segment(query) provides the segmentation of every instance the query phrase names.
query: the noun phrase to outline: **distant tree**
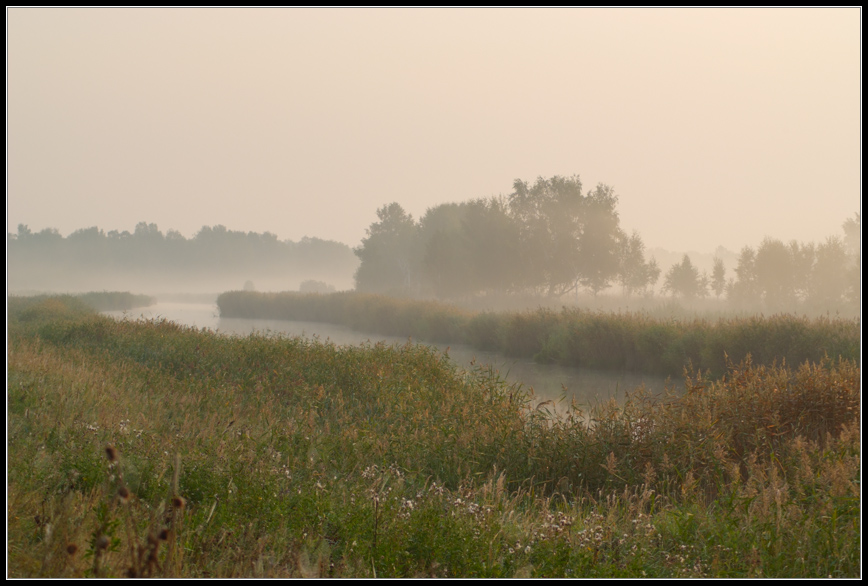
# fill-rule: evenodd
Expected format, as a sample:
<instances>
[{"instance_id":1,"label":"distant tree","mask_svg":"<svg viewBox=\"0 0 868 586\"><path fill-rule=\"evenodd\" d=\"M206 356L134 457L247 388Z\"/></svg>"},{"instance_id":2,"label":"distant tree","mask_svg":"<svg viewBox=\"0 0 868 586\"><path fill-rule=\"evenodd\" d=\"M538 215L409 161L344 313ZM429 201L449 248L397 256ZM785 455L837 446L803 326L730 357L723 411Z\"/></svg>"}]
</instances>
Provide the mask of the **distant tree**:
<instances>
[{"instance_id":1,"label":"distant tree","mask_svg":"<svg viewBox=\"0 0 868 586\"><path fill-rule=\"evenodd\" d=\"M446 204L429 209L418 224L396 202L377 211L379 220L370 226L367 237L355 251L361 262L356 275L356 288L363 291L406 294L432 293L440 297L512 290L529 290L558 297L583 285L595 294L611 285L621 270L622 243L626 238L620 228L616 208L618 199L611 187L601 184L584 196L580 179L556 176L549 179L540 178L532 185L515 179L513 192L506 198L480 199L460 204ZM660 272L655 262L646 263L642 260L623 277L630 292L656 282ZM632 245L640 245L639 256L644 256L638 234Z\"/></svg>"},{"instance_id":2,"label":"distant tree","mask_svg":"<svg viewBox=\"0 0 868 586\"><path fill-rule=\"evenodd\" d=\"M857 262L851 264L847 270L846 275L847 280L845 290L845 297L847 302L854 308L861 308L861 259L857 257Z\"/></svg>"},{"instance_id":3,"label":"distant tree","mask_svg":"<svg viewBox=\"0 0 868 586\"><path fill-rule=\"evenodd\" d=\"M716 256L713 258L713 268L710 286L716 297L719 299L726 286L725 269L724 263L722 259Z\"/></svg>"},{"instance_id":4,"label":"distant tree","mask_svg":"<svg viewBox=\"0 0 868 586\"><path fill-rule=\"evenodd\" d=\"M796 299L802 301L808 298L811 286L811 278L816 256L816 248L815 243L801 244L794 240L789 245L790 255L792 259L793 273L793 292Z\"/></svg>"},{"instance_id":5,"label":"distant tree","mask_svg":"<svg viewBox=\"0 0 868 586\"><path fill-rule=\"evenodd\" d=\"M464 252L470 269L470 282L473 293L484 293L496 291L508 291L516 281L514 266L516 259L520 256L518 227L508 213L506 202L498 198L472 200L464 206L465 212L461 221L461 241L466 248Z\"/></svg>"},{"instance_id":6,"label":"distant tree","mask_svg":"<svg viewBox=\"0 0 868 586\"><path fill-rule=\"evenodd\" d=\"M461 203L443 204L429 209L420 221L418 234L420 257L419 264L426 290L441 298L508 290L517 282L515 264L520 252L518 226L509 215L505 201L499 198L490 198Z\"/></svg>"},{"instance_id":7,"label":"distant tree","mask_svg":"<svg viewBox=\"0 0 868 586\"><path fill-rule=\"evenodd\" d=\"M830 237L816 248L816 258L812 275L809 296L809 300L812 306L817 309L833 309L841 305L848 288L848 260L846 248L842 240L837 237Z\"/></svg>"},{"instance_id":8,"label":"distant tree","mask_svg":"<svg viewBox=\"0 0 868 586\"><path fill-rule=\"evenodd\" d=\"M331 293L337 291L334 286L322 281L312 280L306 280L300 284L299 291L303 293Z\"/></svg>"},{"instance_id":9,"label":"distant tree","mask_svg":"<svg viewBox=\"0 0 868 586\"><path fill-rule=\"evenodd\" d=\"M855 213L853 218L848 218L842 225L845 234L844 243L848 252L853 255L857 255L861 254L861 213Z\"/></svg>"},{"instance_id":10,"label":"distant tree","mask_svg":"<svg viewBox=\"0 0 868 586\"><path fill-rule=\"evenodd\" d=\"M766 307L772 309L781 309L792 305L795 299L795 279L792 254L790 249L780 240L765 238L758 249L754 261L754 269L755 281Z\"/></svg>"},{"instance_id":11,"label":"distant tree","mask_svg":"<svg viewBox=\"0 0 868 586\"><path fill-rule=\"evenodd\" d=\"M619 272L619 243L625 238L619 226L619 218L616 209L618 199L611 187L599 183L594 191L588 194L585 200L583 228L578 239L578 254L575 264L579 274L578 281L596 296L598 292L609 287Z\"/></svg>"},{"instance_id":12,"label":"distant tree","mask_svg":"<svg viewBox=\"0 0 868 586\"><path fill-rule=\"evenodd\" d=\"M757 284L756 273L756 252L750 247L746 246L740 252L737 265L735 269L736 277L735 281L730 281L727 287L727 296L729 301L739 306L747 307L755 304L760 295L760 291Z\"/></svg>"},{"instance_id":13,"label":"distant tree","mask_svg":"<svg viewBox=\"0 0 868 586\"><path fill-rule=\"evenodd\" d=\"M279 241L274 233L230 231L225 226L203 227L190 241L175 230L169 230L164 237L156 225L139 222L134 232L113 230L106 233L96 227L77 230L64 239L54 228L34 234L23 224L16 235L9 235L8 260L12 270L11 277L17 287L46 286L45 275L55 275L52 286L62 289L87 287L102 288L107 281L140 280L151 276L176 280L209 275L236 278L260 275L269 278L285 273L319 278L323 276L352 275L360 261L346 244L306 237L299 242Z\"/></svg>"},{"instance_id":14,"label":"distant tree","mask_svg":"<svg viewBox=\"0 0 868 586\"><path fill-rule=\"evenodd\" d=\"M582 184L578 176L568 178L557 176L548 179L540 178L532 185L516 178L513 191L508 198L509 213L517 225L520 248L518 274L524 285L530 288L541 288L550 295L560 295L576 287L580 263L580 247L579 238L585 224L585 198L582 194Z\"/></svg>"},{"instance_id":15,"label":"distant tree","mask_svg":"<svg viewBox=\"0 0 868 586\"><path fill-rule=\"evenodd\" d=\"M422 271L425 288L440 298L459 296L468 293L471 267L462 242L462 219L465 213L463 204L450 203L441 205L428 209L419 223L419 265Z\"/></svg>"},{"instance_id":16,"label":"distant tree","mask_svg":"<svg viewBox=\"0 0 868 586\"><path fill-rule=\"evenodd\" d=\"M646 271L648 279L647 283L647 287L645 290L649 295L653 293L654 287L658 281L661 274L661 271L655 258L653 256L646 266Z\"/></svg>"},{"instance_id":17,"label":"distant tree","mask_svg":"<svg viewBox=\"0 0 868 586\"><path fill-rule=\"evenodd\" d=\"M641 291L654 284L659 277L660 271L655 259L645 262L645 246L639 234L635 230L630 237L622 239L620 246L620 266L617 279L622 288L623 294L628 297L637 291Z\"/></svg>"},{"instance_id":18,"label":"distant tree","mask_svg":"<svg viewBox=\"0 0 868 586\"><path fill-rule=\"evenodd\" d=\"M354 251L361 261L355 275L356 289L363 292L384 293L407 295L417 286L414 263L415 259L415 248L418 226L411 215L407 214L398 203L392 203L377 210L378 221L373 223L367 231L368 235Z\"/></svg>"},{"instance_id":19,"label":"distant tree","mask_svg":"<svg viewBox=\"0 0 868 586\"><path fill-rule=\"evenodd\" d=\"M144 239L149 239L153 241L161 241L164 237L157 225L153 223L139 222L136 226L133 235L134 237Z\"/></svg>"},{"instance_id":20,"label":"distant tree","mask_svg":"<svg viewBox=\"0 0 868 586\"><path fill-rule=\"evenodd\" d=\"M77 230L71 233L66 239L65 247L70 260L87 266L100 265L105 263L109 253L106 237L102 230L95 226L90 228Z\"/></svg>"},{"instance_id":21,"label":"distant tree","mask_svg":"<svg viewBox=\"0 0 868 586\"><path fill-rule=\"evenodd\" d=\"M667 273L665 277L663 290L671 292L674 297L679 295L685 299L692 299L705 296L706 292L699 271L691 262L688 255L685 254L681 263L673 265Z\"/></svg>"},{"instance_id":22,"label":"distant tree","mask_svg":"<svg viewBox=\"0 0 868 586\"><path fill-rule=\"evenodd\" d=\"M844 242L849 254L850 261L847 270L847 276L846 297L849 304L854 308L860 307L861 299L861 213L855 213L853 218L849 218L844 222L843 227L845 235Z\"/></svg>"}]
</instances>

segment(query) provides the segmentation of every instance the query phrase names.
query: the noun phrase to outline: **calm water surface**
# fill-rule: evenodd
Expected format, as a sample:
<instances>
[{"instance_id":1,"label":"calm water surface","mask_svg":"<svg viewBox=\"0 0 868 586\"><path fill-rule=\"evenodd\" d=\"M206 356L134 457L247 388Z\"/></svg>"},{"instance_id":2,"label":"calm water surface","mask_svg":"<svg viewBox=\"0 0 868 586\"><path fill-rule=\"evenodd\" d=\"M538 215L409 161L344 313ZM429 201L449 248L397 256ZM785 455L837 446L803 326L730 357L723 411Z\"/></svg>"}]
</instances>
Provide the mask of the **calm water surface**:
<instances>
[{"instance_id":1,"label":"calm water surface","mask_svg":"<svg viewBox=\"0 0 868 586\"><path fill-rule=\"evenodd\" d=\"M587 406L611 399L622 401L626 393L644 384L647 389L655 393L663 392L667 384L664 377L631 373L618 373L540 364L527 360L508 357L502 354L482 351L463 345L445 345L424 343L446 353L456 365L466 368L472 364L493 366L507 381L532 388L537 402L552 401L560 409L566 408L573 399L580 405ZM171 303L166 302L128 311L103 312L115 318L140 319L167 319L183 325L209 329L223 334L245 336L253 333L298 336L332 342L338 345L357 345L382 341L388 344L407 344L408 338L358 332L342 326L318 322L228 318L221 318L216 304Z\"/></svg>"}]
</instances>

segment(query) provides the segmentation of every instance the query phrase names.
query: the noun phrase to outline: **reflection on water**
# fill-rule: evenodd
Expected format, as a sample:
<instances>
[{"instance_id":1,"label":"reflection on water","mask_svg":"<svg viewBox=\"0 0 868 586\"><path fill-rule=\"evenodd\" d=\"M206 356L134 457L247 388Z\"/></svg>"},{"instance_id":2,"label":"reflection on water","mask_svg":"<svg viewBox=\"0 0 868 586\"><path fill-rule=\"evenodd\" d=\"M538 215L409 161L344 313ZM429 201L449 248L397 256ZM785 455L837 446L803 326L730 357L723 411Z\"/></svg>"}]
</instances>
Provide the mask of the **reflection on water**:
<instances>
[{"instance_id":1,"label":"reflection on water","mask_svg":"<svg viewBox=\"0 0 868 586\"><path fill-rule=\"evenodd\" d=\"M540 364L527 360L511 358L502 354L482 351L463 345L445 345L427 343L445 353L457 366L490 365L511 383L520 383L526 388L532 388L537 402L553 400L563 409L573 400L580 405L587 406L612 399L623 400L625 394L644 384L650 392L659 393L664 391L667 380L663 377L630 373L618 373ZM354 345L383 341L389 344L405 344L409 339L358 332L345 327L326 323L256 319L221 318L216 304L159 303L153 306L130 311L112 311L103 313L118 318L140 319L167 319L184 325L210 329L224 334L245 336L253 333L298 336L332 342L338 345Z\"/></svg>"}]
</instances>

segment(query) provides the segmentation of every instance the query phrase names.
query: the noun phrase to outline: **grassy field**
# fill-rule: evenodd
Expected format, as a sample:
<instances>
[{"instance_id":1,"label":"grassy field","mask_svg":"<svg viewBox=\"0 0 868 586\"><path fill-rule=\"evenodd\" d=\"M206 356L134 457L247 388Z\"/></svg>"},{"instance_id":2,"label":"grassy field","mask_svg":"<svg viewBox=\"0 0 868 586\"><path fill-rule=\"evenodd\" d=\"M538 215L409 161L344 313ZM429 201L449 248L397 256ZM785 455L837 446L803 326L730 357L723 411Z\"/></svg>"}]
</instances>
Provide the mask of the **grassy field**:
<instances>
[{"instance_id":1,"label":"grassy field","mask_svg":"<svg viewBox=\"0 0 868 586\"><path fill-rule=\"evenodd\" d=\"M422 345L341 347L299 339L257 337L229 338L163 321L111 321L74 298L8 299L7 573L11 577L345 577L430 576L473 577L858 577L861 573L859 366L853 360L825 361L789 369L741 363L716 382L687 373L682 395L655 399L638 390L623 405L607 404L558 418L530 406L525 392L483 369L465 374Z\"/></svg>"},{"instance_id":2,"label":"grassy field","mask_svg":"<svg viewBox=\"0 0 868 586\"><path fill-rule=\"evenodd\" d=\"M346 292L325 295L292 293L264 293L235 291L221 294L217 300L222 317L281 319L329 322L368 332L449 344L465 343L485 351L497 351L513 357L532 358L540 362L602 370L628 371L659 375L680 376L687 366L719 377L724 374L730 361L739 362L750 355L754 364L770 366L782 363L798 365L806 361L819 362L826 357L856 360L859 356L861 324L858 319L822 317L810 318L787 314L706 319L696 317L679 319L655 317L645 313L615 313L569 308L516 312L475 312L439 303Z\"/></svg>"}]
</instances>

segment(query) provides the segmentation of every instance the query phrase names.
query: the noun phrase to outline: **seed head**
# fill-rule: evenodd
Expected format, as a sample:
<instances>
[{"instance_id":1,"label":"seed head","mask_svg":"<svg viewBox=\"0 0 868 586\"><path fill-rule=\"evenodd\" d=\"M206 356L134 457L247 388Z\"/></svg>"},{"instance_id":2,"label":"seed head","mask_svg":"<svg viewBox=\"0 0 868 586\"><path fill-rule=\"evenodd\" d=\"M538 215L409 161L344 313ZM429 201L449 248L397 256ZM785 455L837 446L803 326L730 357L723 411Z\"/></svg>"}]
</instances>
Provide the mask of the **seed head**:
<instances>
[{"instance_id":1,"label":"seed head","mask_svg":"<svg viewBox=\"0 0 868 586\"><path fill-rule=\"evenodd\" d=\"M129 490L128 490L126 486L121 486L118 491L118 495L120 499L121 503L125 504L129 501L131 494Z\"/></svg>"},{"instance_id":2,"label":"seed head","mask_svg":"<svg viewBox=\"0 0 868 586\"><path fill-rule=\"evenodd\" d=\"M68 555L72 556L76 554L78 550L77 544L71 543L67 545L66 550Z\"/></svg>"},{"instance_id":3,"label":"seed head","mask_svg":"<svg viewBox=\"0 0 868 586\"><path fill-rule=\"evenodd\" d=\"M107 445L105 449L106 454L109 462L115 462L118 458L118 454L116 448L112 445Z\"/></svg>"},{"instance_id":4,"label":"seed head","mask_svg":"<svg viewBox=\"0 0 868 586\"><path fill-rule=\"evenodd\" d=\"M186 503L184 498L179 496L174 496L172 499L172 506L175 508L180 510L184 508Z\"/></svg>"}]
</instances>

